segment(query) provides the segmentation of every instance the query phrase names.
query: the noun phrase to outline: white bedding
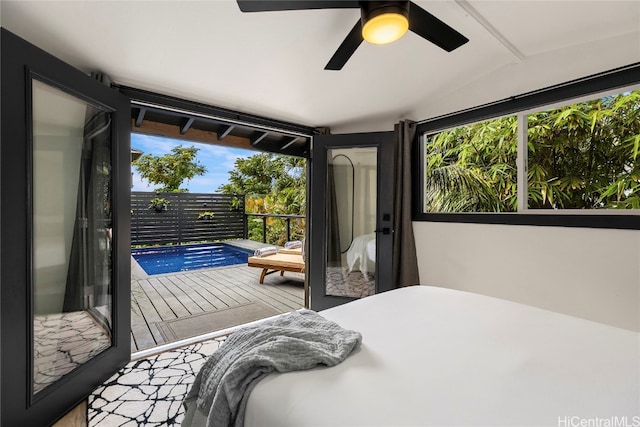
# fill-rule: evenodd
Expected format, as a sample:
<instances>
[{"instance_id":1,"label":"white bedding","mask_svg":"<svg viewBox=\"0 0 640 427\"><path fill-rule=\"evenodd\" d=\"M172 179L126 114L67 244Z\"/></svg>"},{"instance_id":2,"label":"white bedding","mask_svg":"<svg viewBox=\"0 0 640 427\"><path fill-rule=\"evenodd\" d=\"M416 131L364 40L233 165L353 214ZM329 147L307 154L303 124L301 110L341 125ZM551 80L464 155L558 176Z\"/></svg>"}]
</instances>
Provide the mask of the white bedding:
<instances>
[{"instance_id":1,"label":"white bedding","mask_svg":"<svg viewBox=\"0 0 640 427\"><path fill-rule=\"evenodd\" d=\"M356 237L351 244L346 254L348 269L348 273L354 270L360 270L364 275L366 277L368 273L374 274L375 268L375 254L373 257L369 256L371 243L373 244L374 252L375 253L375 242L376 240L375 233L370 233L372 234L363 235Z\"/></svg>"},{"instance_id":2,"label":"white bedding","mask_svg":"<svg viewBox=\"0 0 640 427\"><path fill-rule=\"evenodd\" d=\"M507 425L520 426L529 425L568 426L577 419L624 417L630 425L640 425L640 406L640 334L630 331L485 296L440 288L417 286L373 296L322 312L324 316L346 328L360 331L363 336L362 347L336 367L270 375L258 384L252 392L246 408L245 426L346 426Z\"/></svg>"}]
</instances>

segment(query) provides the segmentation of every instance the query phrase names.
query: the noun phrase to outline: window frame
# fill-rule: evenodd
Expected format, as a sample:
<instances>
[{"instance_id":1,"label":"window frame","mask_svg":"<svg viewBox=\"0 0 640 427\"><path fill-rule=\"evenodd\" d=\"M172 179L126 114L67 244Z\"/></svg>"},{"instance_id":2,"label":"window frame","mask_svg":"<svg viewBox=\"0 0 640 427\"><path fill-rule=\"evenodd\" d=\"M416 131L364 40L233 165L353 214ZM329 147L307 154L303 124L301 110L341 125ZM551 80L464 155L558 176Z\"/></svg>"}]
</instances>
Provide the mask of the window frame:
<instances>
[{"instance_id":1,"label":"window frame","mask_svg":"<svg viewBox=\"0 0 640 427\"><path fill-rule=\"evenodd\" d=\"M418 123L413 144L412 221L496 224L625 229L640 229L640 210L560 210L528 209L528 196L527 175L528 153L526 140L528 119L529 114L561 107L593 99L597 97L640 88L640 63L635 63L630 65L594 75L556 85L495 102L437 117ZM424 213L424 135L431 135L445 130L516 114L518 122L518 154L516 162L518 170L518 212L490 213Z\"/></svg>"}]
</instances>

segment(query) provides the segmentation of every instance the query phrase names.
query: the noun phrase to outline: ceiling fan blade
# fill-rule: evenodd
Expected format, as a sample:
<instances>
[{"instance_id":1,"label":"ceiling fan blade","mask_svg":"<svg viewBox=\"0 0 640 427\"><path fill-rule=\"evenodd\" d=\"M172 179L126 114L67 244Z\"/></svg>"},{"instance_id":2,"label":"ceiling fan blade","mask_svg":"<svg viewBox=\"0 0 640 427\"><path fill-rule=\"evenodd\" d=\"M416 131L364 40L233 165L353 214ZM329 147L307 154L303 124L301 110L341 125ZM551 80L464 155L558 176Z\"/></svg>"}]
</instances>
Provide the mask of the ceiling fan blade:
<instances>
[{"instance_id":1,"label":"ceiling fan blade","mask_svg":"<svg viewBox=\"0 0 640 427\"><path fill-rule=\"evenodd\" d=\"M355 8L359 8L359 1L327 0L266 0L262 1L258 0L237 0L239 7L242 12L255 12L274 11L297 10L320 9Z\"/></svg>"},{"instance_id":2,"label":"ceiling fan blade","mask_svg":"<svg viewBox=\"0 0 640 427\"><path fill-rule=\"evenodd\" d=\"M362 42L363 41L362 34L362 27L361 20L358 20L356 24L344 40L325 67L325 70L341 70Z\"/></svg>"},{"instance_id":3,"label":"ceiling fan blade","mask_svg":"<svg viewBox=\"0 0 640 427\"><path fill-rule=\"evenodd\" d=\"M409 29L413 32L433 43L448 52L450 52L468 42L470 40L431 14L415 4L411 2L409 8Z\"/></svg>"}]
</instances>

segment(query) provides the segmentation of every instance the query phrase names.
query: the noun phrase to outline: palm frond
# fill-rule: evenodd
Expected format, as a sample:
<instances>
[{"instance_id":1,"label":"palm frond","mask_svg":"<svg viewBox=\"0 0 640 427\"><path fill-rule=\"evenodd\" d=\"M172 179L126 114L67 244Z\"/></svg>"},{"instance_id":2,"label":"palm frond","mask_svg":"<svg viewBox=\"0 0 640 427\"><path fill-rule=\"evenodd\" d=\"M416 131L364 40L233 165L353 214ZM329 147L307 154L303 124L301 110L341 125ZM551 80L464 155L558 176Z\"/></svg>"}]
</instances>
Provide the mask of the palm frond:
<instances>
[{"instance_id":1,"label":"palm frond","mask_svg":"<svg viewBox=\"0 0 640 427\"><path fill-rule=\"evenodd\" d=\"M494 189L482 175L480 169L465 168L455 164L454 164L428 170L425 182L425 207L427 212L493 212L499 210L500 200Z\"/></svg>"}]
</instances>

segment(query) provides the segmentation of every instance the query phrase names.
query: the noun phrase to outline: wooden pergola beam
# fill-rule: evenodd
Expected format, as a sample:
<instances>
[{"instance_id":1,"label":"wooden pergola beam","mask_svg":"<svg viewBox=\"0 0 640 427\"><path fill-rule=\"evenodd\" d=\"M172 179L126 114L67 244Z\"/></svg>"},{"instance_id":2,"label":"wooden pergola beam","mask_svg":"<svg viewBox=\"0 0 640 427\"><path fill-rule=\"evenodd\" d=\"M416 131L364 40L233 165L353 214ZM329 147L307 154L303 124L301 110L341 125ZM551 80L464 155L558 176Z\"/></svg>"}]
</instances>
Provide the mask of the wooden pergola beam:
<instances>
[{"instance_id":1,"label":"wooden pergola beam","mask_svg":"<svg viewBox=\"0 0 640 427\"><path fill-rule=\"evenodd\" d=\"M254 146L256 145L268 136L268 132L258 132L253 135L250 140L251 145Z\"/></svg>"},{"instance_id":2,"label":"wooden pergola beam","mask_svg":"<svg viewBox=\"0 0 640 427\"><path fill-rule=\"evenodd\" d=\"M233 125L223 125L222 124L221 129L218 133L218 139L221 140L222 140L229 135L229 133L236 127Z\"/></svg>"},{"instance_id":3,"label":"wooden pergola beam","mask_svg":"<svg viewBox=\"0 0 640 427\"><path fill-rule=\"evenodd\" d=\"M132 118L132 130L135 132L149 135L172 138L219 145L230 146L246 149L255 150L249 138L229 135L222 142L216 132L200 130L194 128L190 128L183 134L180 132L181 126L173 125L145 120L139 127L135 127L136 120Z\"/></svg>"},{"instance_id":4,"label":"wooden pergola beam","mask_svg":"<svg viewBox=\"0 0 640 427\"><path fill-rule=\"evenodd\" d=\"M285 150L300 139L299 137L291 137L286 144L281 147L280 150L283 151Z\"/></svg>"},{"instance_id":5,"label":"wooden pergola beam","mask_svg":"<svg viewBox=\"0 0 640 427\"><path fill-rule=\"evenodd\" d=\"M191 117L187 119L186 119L180 129L180 134L184 135L189 129L191 127L195 120L195 118Z\"/></svg>"},{"instance_id":6,"label":"wooden pergola beam","mask_svg":"<svg viewBox=\"0 0 640 427\"><path fill-rule=\"evenodd\" d=\"M140 108L138 112L137 118L136 118L134 123L135 127L139 127L141 126L144 119L144 117L146 113L146 108Z\"/></svg>"}]
</instances>

